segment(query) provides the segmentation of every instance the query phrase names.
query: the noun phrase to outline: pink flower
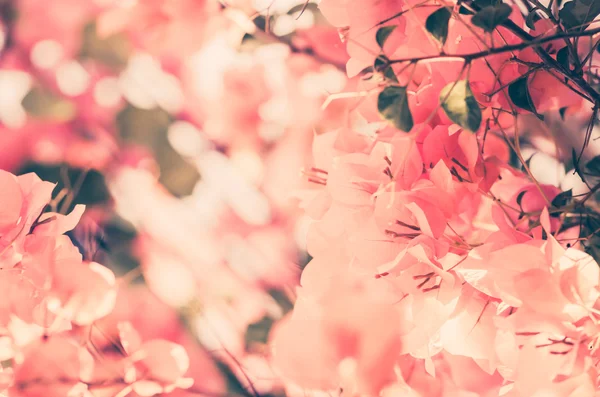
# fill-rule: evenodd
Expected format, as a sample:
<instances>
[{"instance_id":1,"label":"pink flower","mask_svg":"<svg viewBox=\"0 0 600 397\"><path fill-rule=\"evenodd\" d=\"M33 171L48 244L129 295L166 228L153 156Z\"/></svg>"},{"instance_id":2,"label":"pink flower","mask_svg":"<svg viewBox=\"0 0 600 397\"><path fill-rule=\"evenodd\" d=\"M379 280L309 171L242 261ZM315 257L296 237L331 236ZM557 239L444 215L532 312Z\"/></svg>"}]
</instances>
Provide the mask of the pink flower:
<instances>
[{"instance_id":1,"label":"pink flower","mask_svg":"<svg viewBox=\"0 0 600 397\"><path fill-rule=\"evenodd\" d=\"M65 337L55 336L45 340L35 341L22 352L15 360L13 383L9 390L9 394L22 397L53 396L62 396L87 390L84 382L88 379L93 363L91 355L74 341Z\"/></svg>"},{"instance_id":2,"label":"pink flower","mask_svg":"<svg viewBox=\"0 0 600 397\"><path fill-rule=\"evenodd\" d=\"M40 215L50 198L54 185L48 182L44 182L33 174L28 174L17 177L5 171L0 170L0 182L2 193L2 202L6 204L0 214L0 254L0 258L4 257L9 261L7 265L14 265L10 261L19 258L11 259L9 257L20 250L26 236Z\"/></svg>"},{"instance_id":3,"label":"pink flower","mask_svg":"<svg viewBox=\"0 0 600 397\"><path fill-rule=\"evenodd\" d=\"M395 378L393 368L401 347L396 325L399 324L397 314L394 308L375 300L365 300L360 297L367 287L364 282L341 275L332 282L328 291L323 295L314 297L309 294L298 299L294 313L278 326L273 336L274 361L276 366L285 377L305 387L328 390L334 389L342 382L346 382L358 392L377 393ZM313 341L312 348L307 349L303 341L307 336Z\"/></svg>"},{"instance_id":4,"label":"pink flower","mask_svg":"<svg viewBox=\"0 0 600 397\"><path fill-rule=\"evenodd\" d=\"M125 382L130 384L127 389L135 392L141 396L151 396L161 393L167 393L179 388L188 388L192 386L193 380L184 376L189 367L189 358L182 346L165 340L155 339L143 343L137 333L129 323L121 323L119 327L121 344L129 356L125 360Z\"/></svg>"}]
</instances>

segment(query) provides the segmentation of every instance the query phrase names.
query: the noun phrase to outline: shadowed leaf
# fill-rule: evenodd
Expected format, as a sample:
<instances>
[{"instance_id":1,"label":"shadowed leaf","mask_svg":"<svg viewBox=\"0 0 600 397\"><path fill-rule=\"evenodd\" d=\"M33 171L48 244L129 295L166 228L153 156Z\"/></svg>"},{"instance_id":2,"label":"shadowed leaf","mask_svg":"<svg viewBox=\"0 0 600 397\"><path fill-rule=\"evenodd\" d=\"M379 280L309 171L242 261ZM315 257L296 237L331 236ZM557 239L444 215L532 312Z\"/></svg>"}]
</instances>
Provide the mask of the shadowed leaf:
<instances>
[{"instance_id":1,"label":"shadowed leaf","mask_svg":"<svg viewBox=\"0 0 600 397\"><path fill-rule=\"evenodd\" d=\"M428 16L427 20L425 25L428 32L443 45L445 44L448 34L448 28L449 20L451 16L451 12L446 7L442 7Z\"/></svg>"},{"instance_id":2,"label":"shadowed leaf","mask_svg":"<svg viewBox=\"0 0 600 397\"><path fill-rule=\"evenodd\" d=\"M383 47L387 39L397 26L395 25L391 25L393 26L386 26L381 28L377 30L376 35L376 41L380 48L384 48Z\"/></svg>"},{"instance_id":3,"label":"shadowed leaf","mask_svg":"<svg viewBox=\"0 0 600 397\"><path fill-rule=\"evenodd\" d=\"M481 111L467 80L461 80L455 83L450 83L440 92L440 99L443 108L448 117L455 123L462 127L474 132L478 130L480 126L482 117Z\"/></svg>"},{"instance_id":4,"label":"shadowed leaf","mask_svg":"<svg viewBox=\"0 0 600 397\"><path fill-rule=\"evenodd\" d=\"M408 101L406 87L394 86L388 86L379 94L378 101L378 110L382 117L389 121L393 125L400 130L408 132L413 128L413 119L408 105Z\"/></svg>"},{"instance_id":5,"label":"shadowed leaf","mask_svg":"<svg viewBox=\"0 0 600 397\"><path fill-rule=\"evenodd\" d=\"M487 32L492 32L497 27L507 20L512 12L512 8L507 4L502 3L500 4L486 7L479 11L473 16L472 21L473 25L477 26L483 29Z\"/></svg>"}]
</instances>

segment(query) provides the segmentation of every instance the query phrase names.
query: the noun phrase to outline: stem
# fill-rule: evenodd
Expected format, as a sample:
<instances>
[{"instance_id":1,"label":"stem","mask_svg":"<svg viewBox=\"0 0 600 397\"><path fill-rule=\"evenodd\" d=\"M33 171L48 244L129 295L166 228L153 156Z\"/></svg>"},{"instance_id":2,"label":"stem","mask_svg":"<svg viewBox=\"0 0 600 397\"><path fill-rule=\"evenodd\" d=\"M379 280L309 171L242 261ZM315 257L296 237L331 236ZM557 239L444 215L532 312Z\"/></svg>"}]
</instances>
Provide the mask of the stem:
<instances>
[{"instance_id":1,"label":"stem","mask_svg":"<svg viewBox=\"0 0 600 397\"><path fill-rule=\"evenodd\" d=\"M517 44L503 46L477 52L466 54L441 54L424 56L420 57L390 60L390 63L415 62L444 58L454 58L469 61L493 55L517 50L521 50L530 47L538 46L544 43L564 38L580 37L591 36L600 32L600 28L591 29L583 32L570 32L544 37L537 39L524 31L516 25L514 26L522 32L512 32L529 41ZM561 72L563 67L552 58L545 51L541 50L545 56L541 56L544 61L549 63L554 66L556 64L560 66ZM588 87L594 91L595 95L594 97L600 100L600 95L588 85ZM569 75L570 78L577 82L576 79ZM550 58L551 62L544 58L546 57ZM512 28L508 27L507 28L512 31Z\"/></svg>"}]
</instances>

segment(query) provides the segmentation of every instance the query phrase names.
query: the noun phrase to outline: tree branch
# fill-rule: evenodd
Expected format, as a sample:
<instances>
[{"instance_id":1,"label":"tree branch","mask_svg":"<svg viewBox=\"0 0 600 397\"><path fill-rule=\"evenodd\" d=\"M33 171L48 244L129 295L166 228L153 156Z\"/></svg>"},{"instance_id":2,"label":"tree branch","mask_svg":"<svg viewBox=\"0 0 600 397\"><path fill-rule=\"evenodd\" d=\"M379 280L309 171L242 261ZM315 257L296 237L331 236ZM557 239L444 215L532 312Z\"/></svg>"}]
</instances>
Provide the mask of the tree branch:
<instances>
[{"instance_id":1,"label":"tree branch","mask_svg":"<svg viewBox=\"0 0 600 397\"><path fill-rule=\"evenodd\" d=\"M390 64L409 62L414 63L427 60L446 58L452 58L461 59L467 62L492 55L538 46L547 42L553 41L558 39L591 36L600 33L600 27L582 32L574 32L558 34L537 39L525 32L521 28L522 33L528 36L531 40L522 43L497 47L482 51L465 54L441 54L424 56L420 57L401 59L394 59L389 61ZM552 67L556 63L558 68L559 64L544 51L542 50L544 54L552 60ZM544 61L551 63L543 56L541 56ZM600 94L596 93L600 100ZM568 78L573 78L569 74ZM518 33L512 32L518 35Z\"/></svg>"},{"instance_id":2,"label":"tree branch","mask_svg":"<svg viewBox=\"0 0 600 397\"><path fill-rule=\"evenodd\" d=\"M593 88L583 77L577 74L571 73L571 71L566 69L546 52L546 51L535 44L532 44L537 46L533 48L543 61L557 70L570 79L576 84L592 98L596 104L600 104L600 93ZM508 29L522 39L527 40L532 43L535 43L535 37L526 32L512 21L510 20L503 24L504 27ZM576 32L559 34L549 37L561 38L590 36L600 32L600 27L582 32Z\"/></svg>"}]
</instances>

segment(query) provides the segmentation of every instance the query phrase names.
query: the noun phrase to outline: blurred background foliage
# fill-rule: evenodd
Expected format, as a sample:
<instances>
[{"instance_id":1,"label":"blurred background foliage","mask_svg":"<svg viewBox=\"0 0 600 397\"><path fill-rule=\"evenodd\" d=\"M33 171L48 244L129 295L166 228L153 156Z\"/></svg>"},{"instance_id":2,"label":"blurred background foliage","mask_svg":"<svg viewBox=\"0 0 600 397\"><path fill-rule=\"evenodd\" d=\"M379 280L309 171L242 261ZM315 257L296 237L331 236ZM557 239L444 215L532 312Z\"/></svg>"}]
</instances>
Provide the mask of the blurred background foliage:
<instances>
[{"instance_id":1,"label":"blurred background foliage","mask_svg":"<svg viewBox=\"0 0 600 397\"><path fill-rule=\"evenodd\" d=\"M111 268L117 276L132 275L131 280L136 283L144 283L136 246L137 231L134 226L111 210L112 199L103 173L92 168L79 168L67 162L36 162L30 161L13 170L14 174L34 173L44 180L55 183L54 197L57 201L57 209L64 213L71 211L77 204L84 204L92 219L98 220L98 227L84 224L68 234L87 259L97 261ZM166 110L158 106L142 109L124 100L114 119L102 121L100 128L107 129L119 146L143 147L155 162L160 184L175 197L181 198L190 195L201 177L196 166L185 159L171 146L168 137L168 129L177 119ZM65 125L76 130L79 138L95 140L93 129L99 127L88 122L95 116L81 117L77 98L62 94L54 81L41 70L32 67L32 84L20 103L30 120L39 121L42 129L44 125ZM96 25L93 21L85 24L81 32L81 46L73 59L82 64L93 64L94 69L105 68L110 76L119 75L127 68L134 48L123 33L101 38L96 34ZM258 352L265 347L269 333L275 320L268 315L249 326L245 336L245 347L248 352ZM282 15L257 15L254 21L259 31L264 31L268 26L274 26L280 16L297 18L299 12L309 11L314 18L314 24L325 23L315 4L298 4ZM4 49L11 49L11 27L18 18L17 9L11 1L0 0L0 17L8 29ZM217 363L227 380L231 394L249 395L236 376L227 365ZM279 306L283 314L289 312L293 305L286 292L278 289L269 289L268 293ZM246 34L238 51L250 52L263 45L263 38ZM202 310L202 302L193 301L182 309L180 314L183 320ZM277 41L288 45L293 49L292 39L294 35L292 31L288 34L277 35ZM299 253L298 268L302 268L311 259L304 253ZM194 331L193 326L188 324L190 331ZM64 197L65 191L72 193ZM102 214L96 219L95 213Z\"/></svg>"}]
</instances>

